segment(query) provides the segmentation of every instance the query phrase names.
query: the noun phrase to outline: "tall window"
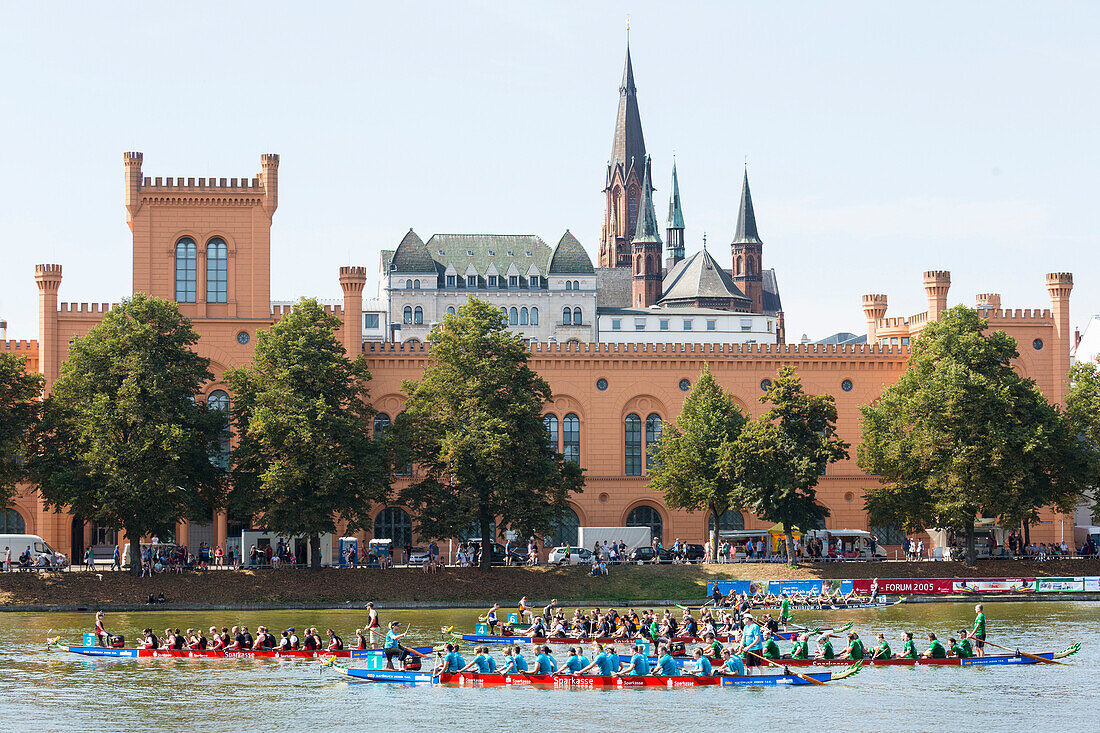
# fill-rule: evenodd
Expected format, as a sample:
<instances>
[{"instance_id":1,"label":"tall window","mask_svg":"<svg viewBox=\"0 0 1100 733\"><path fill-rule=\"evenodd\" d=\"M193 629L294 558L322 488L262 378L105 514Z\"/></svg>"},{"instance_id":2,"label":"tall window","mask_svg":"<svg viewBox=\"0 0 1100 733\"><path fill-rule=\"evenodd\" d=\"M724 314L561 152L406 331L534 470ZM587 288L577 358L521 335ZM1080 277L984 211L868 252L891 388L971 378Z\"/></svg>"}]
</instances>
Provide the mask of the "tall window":
<instances>
[{"instance_id":1,"label":"tall window","mask_svg":"<svg viewBox=\"0 0 1100 733\"><path fill-rule=\"evenodd\" d=\"M467 275L467 288L477 288L477 275Z\"/></svg>"},{"instance_id":2,"label":"tall window","mask_svg":"<svg viewBox=\"0 0 1100 733\"><path fill-rule=\"evenodd\" d=\"M5 534L26 534L26 528L24 519L20 513L13 509L0 511L0 533ZM18 553L13 551L13 557Z\"/></svg>"},{"instance_id":3,"label":"tall window","mask_svg":"<svg viewBox=\"0 0 1100 733\"><path fill-rule=\"evenodd\" d=\"M641 476L641 420L637 414L631 414L626 417L624 422L625 436L625 474L629 476Z\"/></svg>"},{"instance_id":4,"label":"tall window","mask_svg":"<svg viewBox=\"0 0 1100 733\"><path fill-rule=\"evenodd\" d=\"M176 301L183 303L194 303L196 299L196 284L197 278L196 273L197 247L193 239L184 238L178 241L175 252L176 262Z\"/></svg>"},{"instance_id":5,"label":"tall window","mask_svg":"<svg viewBox=\"0 0 1100 733\"><path fill-rule=\"evenodd\" d=\"M572 325L572 310L566 306L563 310L562 321L563 325Z\"/></svg>"},{"instance_id":6,"label":"tall window","mask_svg":"<svg viewBox=\"0 0 1100 733\"><path fill-rule=\"evenodd\" d=\"M744 518L741 512L736 510L726 510L720 517L718 523L718 531L737 531L745 529ZM715 523L713 513L708 517L708 532L714 529Z\"/></svg>"},{"instance_id":7,"label":"tall window","mask_svg":"<svg viewBox=\"0 0 1100 733\"><path fill-rule=\"evenodd\" d=\"M528 308L522 307L519 314L519 325L528 325L529 313Z\"/></svg>"},{"instance_id":8,"label":"tall window","mask_svg":"<svg viewBox=\"0 0 1100 733\"><path fill-rule=\"evenodd\" d=\"M548 442L551 448L556 452L558 451L559 435L558 437L559 428L558 419L555 414L551 413L544 415L543 421L547 432Z\"/></svg>"},{"instance_id":9,"label":"tall window","mask_svg":"<svg viewBox=\"0 0 1100 733\"><path fill-rule=\"evenodd\" d=\"M448 315L455 315L456 313L456 309L452 306L448 306L447 311Z\"/></svg>"},{"instance_id":10,"label":"tall window","mask_svg":"<svg viewBox=\"0 0 1100 733\"><path fill-rule=\"evenodd\" d=\"M635 226L637 219L637 195L632 191L629 200L629 220L627 224L628 231Z\"/></svg>"},{"instance_id":11,"label":"tall window","mask_svg":"<svg viewBox=\"0 0 1100 733\"><path fill-rule=\"evenodd\" d=\"M655 507L648 505L640 505L631 511L627 517L625 525L629 527L648 527L651 529L652 537L663 540L663 521L660 513Z\"/></svg>"},{"instance_id":12,"label":"tall window","mask_svg":"<svg viewBox=\"0 0 1100 733\"><path fill-rule=\"evenodd\" d=\"M456 275L446 275L446 283L447 287L452 287L450 288L456 287Z\"/></svg>"},{"instance_id":13,"label":"tall window","mask_svg":"<svg viewBox=\"0 0 1100 733\"><path fill-rule=\"evenodd\" d=\"M401 548L411 543L412 535L412 526L411 519L408 513L399 507L386 507L376 517L374 523L374 538L379 539L390 539L394 550Z\"/></svg>"},{"instance_id":14,"label":"tall window","mask_svg":"<svg viewBox=\"0 0 1100 733\"><path fill-rule=\"evenodd\" d=\"M488 275L488 287L497 287L497 275Z\"/></svg>"},{"instance_id":15,"label":"tall window","mask_svg":"<svg viewBox=\"0 0 1100 733\"><path fill-rule=\"evenodd\" d=\"M580 450L580 440L579 417L573 413L568 413L563 419L562 427L563 439L563 455L566 460L579 464Z\"/></svg>"},{"instance_id":16,"label":"tall window","mask_svg":"<svg viewBox=\"0 0 1100 733\"><path fill-rule=\"evenodd\" d=\"M530 325L538 325L538 308L533 306L530 310Z\"/></svg>"},{"instance_id":17,"label":"tall window","mask_svg":"<svg viewBox=\"0 0 1100 733\"><path fill-rule=\"evenodd\" d=\"M544 537L544 547L576 546L578 541L578 531L580 523L577 513L571 508L566 507L562 512L553 522L551 534Z\"/></svg>"},{"instance_id":18,"label":"tall window","mask_svg":"<svg viewBox=\"0 0 1100 733\"><path fill-rule=\"evenodd\" d=\"M573 308L573 325L582 325L582 313L580 307Z\"/></svg>"},{"instance_id":19,"label":"tall window","mask_svg":"<svg viewBox=\"0 0 1100 733\"><path fill-rule=\"evenodd\" d=\"M403 310L403 324L413 324L413 311L411 306L405 306Z\"/></svg>"},{"instance_id":20,"label":"tall window","mask_svg":"<svg viewBox=\"0 0 1100 733\"><path fill-rule=\"evenodd\" d=\"M576 290L580 290L580 285L579 281L573 281L573 289Z\"/></svg>"},{"instance_id":21,"label":"tall window","mask_svg":"<svg viewBox=\"0 0 1100 733\"><path fill-rule=\"evenodd\" d=\"M662 428L662 420L660 416L656 414L651 414L647 417L645 426L646 432L646 465L647 471L652 468L653 458L655 451L655 445L661 436Z\"/></svg>"},{"instance_id":22,"label":"tall window","mask_svg":"<svg viewBox=\"0 0 1100 733\"><path fill-rule=\"evenodd\" d=\"M420 281L421 280L417 279L413 281L413 289L420 289L421 285L420 286Z\"/></svg>"},{"instance_id":23,"label":"tall window","mask_svg":"<svg viewBox=\"0 0 1100 733\"><path fill-rule=\"evenodd\" d=\"M206 256L207 260L206 279L207 294L206 301L212 303L227 303L227 245L221 238L210 239L207 245Z\"/></svg>"},{"instance_id":24,"label":"tall window","mask_svg":"<svg viewBox=\"0 0 1100 733\"><path fill-rule=\"evenodd\" d=\"M573 285L572 281L566 281L565 288L568 292L569 291L573 290Z\"/></svg>"},{"instance_id":25,"label":"tall window","mask_svg":"<svg viewBox=\"0 0 1100 733\"><path fill-rule=\"evenodd\" d=\"M539 276L531 275L529 278L529 287L534 288L539 288Z\"/></svg>"},{"instance_id":26,"label":"tall window","mask_svg":"<svg viewBox=\"0 0 1100 733\"><path fill-rule=\"evenodd\" d=\"M518 325L519 322L518 317L518 309L512 306L509 310L509 325Z\"/></svg>"},{"instance_id":27,"label":"tall window","mask_svg":"<svg viewBox=\"0 0 1100 733\"><path fill-rule=\"evenodd\" d=\"M405 288L408 289L412 289L413 285L412 281L411 279L407 279L405 284Z\"/></svg>"},{"instance_id":28,"label":"tall window","mask_svg":"<svg viewBox=\"0 0 1100 733\"><path fill-rule=\"evenodd\" d=\"M386 413L378 413L375 417L373 423L373 438L376 440L380 440L384 437L390 426L391 422L390 416Z\"/></svg>"},{"instance_id":29,"label":"tall window","mask_svg":"<svg viewBox=\"0 0 1100 733\"><path fill-rule=\"evenodd\" d=\"M225 421L219 439L219 448L217 454L212 457L212 462L224 471L228 472L229 466L231 432L229 420L230 400L228 393L221 389L211 392L207 399L207 408L211 410L218 410L224 415Z\"/></svg>"},{"instance_id":30,"label":"tall window","mask_svg":"<svg viewBox=\"0 0 1100 733\"><path fill-rule=\"evenodd\" d=\"M421 306L416 306L414 310L414 315L413 322L416 324L423 324L423 310Z\"/></svg>"}]
</instances>

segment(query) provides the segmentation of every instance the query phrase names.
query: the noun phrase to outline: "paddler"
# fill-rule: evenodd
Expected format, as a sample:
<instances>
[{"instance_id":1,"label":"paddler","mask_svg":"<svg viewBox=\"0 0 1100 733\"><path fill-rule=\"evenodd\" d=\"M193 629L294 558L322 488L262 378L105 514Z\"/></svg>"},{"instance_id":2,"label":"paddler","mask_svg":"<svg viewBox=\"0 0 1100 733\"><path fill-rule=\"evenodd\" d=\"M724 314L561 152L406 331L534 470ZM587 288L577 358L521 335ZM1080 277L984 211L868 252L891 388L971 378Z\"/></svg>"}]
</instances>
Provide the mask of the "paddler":
<instances>
[{"instance_id":1,"label":"paddler","mask_svg":"<svg viewBox=\"0 0 1100 733\"><path fill-rule=\"evenodd\" d=\"M913 636L911 632L904 632L902 636L903 642L903 648L901 653L898 658L905 659L917 659L918 657L913 639Z\"/></svg>"},{"instance_id":2,"label":"paddler","mask_svg":"<svg viewBox=\"0 0 1100 733\"><path fill-rule=\"evenodd\" d=\"M327 628L327 634L329 641L327 649L330 651L339 651L343 650L343 640L336 634L332 628Z\"/></svg>"},{"instance_id":3,"label":"paddler","mask_svg":"<svg viewBox=\"0 0 1100 733\"><path fill-rule=\"evenodd\" d=\"M558 666L551 653L549 645L543 645L535 661L535 674L544 675L552 675L557 671Z\"/></svg>"},{"instance_id":4,"label":"paddler","mask_svg":"<svg viewBox=\"0 0 1100 733\"><path fill-rule=\"evenodd\" d=\"M937 640L936 636L933 632L929 632L927 637L929 642L929 646L927 650L920 654L921 658L938 659L945 659L947 655L942 643Z\"/></svg>"},{"instance_id":5,"label":"paddler","mask_svg":"<svg viewBox=\"0 0 1100 733\"><path fill-rule=\"evenodd\" d=\"M953 638L949 639L949 648L951 655L960 658L969 658L974 656L974 652L972 648L968 633L965 629L959 629L959 640L957 641Z\"/></svg>"},{"instance_id":6,"label":"paddler","mask_svg":"<svg viewBox=\"0 0 1100 733\"><path fill-rule=\"evenodd\" d=\"M818 648L814 656L815 659L824 660L831 660L835 658L835 654L829 635L824 635L818 638L817 644Z\"/></svg>"},{"instance_id":7,"label":"paddler","mask_svg":"<svg viewBox=\"0 0 1100 733\"><path fill-rule=\"evenodd\" d=\"M693 655L695 666L693 674L700 677L708 677L713 676L713 669L710 659L703 654L703 649L698 647L694 650Z\"/></svg>"},{"instance_id":8,"label":"paddler","mask_svg":"<svg viewBox=\"0 0 1100 733\"><path fill-rule=\"evenodd\" d=\"M888 659L892 658L892 651L883 634L879 633L877 636L878 645L872 650L871 656L871 660Z\"/></svg>"},{"instance_id":9,"label":"paddler","mask_svg":"<svg viewBox=\"0 0 1100 733\"><path fill-rule=\"evenodd\" d=\"M158 649L160 645L160 641L158 638L153 632L151 628L145 628L143 632L143 643L142 648L147 649Z\"/></svg>"},{"instance_id":10,"label":"paddler","mask_svg":"<svg viewBox=\"0 0 1100 733\"><path fill-rule=\"evenodd\" d=\"M522 655L520 647L516 646L511 648L510 656L506 648L505 666L501 673L506 674L511 673L522 674L526 674L529 670L528 664L526 660Z\"/></svg>"},{"instance_id":11,"label":"paddler","mask_svg":"<svg viewBox=\"0 0 1100 733\"><path fill-rule=\"evenodd\" d=\"M764 630L764 643L762 649L761 654L765 659L776 660L781 658L782 654L771 630Z\"/></svg>"},{"instance_id":12,"label":"paddler","mask_svg":"<svg viewBox=\"0 0 1100 733\"><path fill-rule=\"evenodd\" d=\"M97 645L103 647L110 647L110 635L106 630L104 624L104 613L98 610L95 615L95 626L94 631Z\"/></svg>"},{"instance_id":13,"label":"paddler","mask_svg":"<svg viewBox=\"0 0 1100 733\"><path fill-rule=\"evenodd\" d=\"M741 642L743 651L742 655L746 669L746 674L752 674L753 668L764 665L760 655L763 647L763 636L760 628L756 623L751 613L747 612L742 615L742 619L745 625L742 631L742 638Z\"/></svg>"},{"instance_id":14,"label":"paddler","mask_svg":"<svg viewBox=\"0 0 1100 733\"><path fill-rule=\"evenodd\" d=\"M746 673L742 658L738 655L732 653L730 649L727 648L722 651L723 664L715 671L715 675L724 676L744 676Z\"/></svg>"},{"instance_id":15,"label":"paddler","mask_svg":"<svg viewBox=\"0 0 1100 733\"><path fill-rule=\"evenodd\" d=\"M722 655L723 647L721 643L717 641L714 633L708 631L703 637L706 644L705 649L705 657L716 659L720 659Z\"/></svg>"},{"instance_id":16,"label":"paddler","mask_svg":"<svg viewBox=\"0 0 1100 733\"><path fill-rule=\"evenodd\" d=\"M592 644L591 651L592 649L593 659L589 664L576 672L577 676L592 673L602 676L609 676L619 669L620 663L618 656L614 654L614 650L613 646L605 649L599 642Z\"/></svg>"},{"instance_id":17,"label":"paddler","mask_svg":"<svg viewBox=\"0 0 1100 733\"><path fill-rule=\"evenodd\" d=\"M848 645L844 651L839 655L838 659L847 659L855 661L863 660L865 653L865 649L862 641L855 631L849 631L847 635L848 641Z\"/></svg>"},{"instance_id":18,"label":"paddler","mask_svg":"<svg viewBox=\"0 0 1100 733\"><path fill-rule=\"evenodd\" d=\"M587 657L583 656L580 649L572 647L569 650L569 656L557 674L578 674L584 669L588 668L591 664Z\"/></svg>"},{"instance_id":19,"label":"paddler","mask_svg":"<svg viewBox=\"0 0 1100 733\"><path fill-rule=\"evenodd\" d=\"M399 640L403 638L409 633L407 630L403 632L399 632L401 621L392 621L385 639L383 647L386 660L387 669L394 669L392 661L394 657L398 658L404 668L405 660L411 656L407 648L400 644ZM451 647L450 651L454 651L454 646L451 644L446 645Z\"/></svg>"},{"instance_id":20,"label":"paddler","mask_svg":"<svg viewBox=\"0 0 1100 733\"><path fill-rule=\"evenodd\" d=\"M793 659L808 659L808 643L809 635L806 633L802 633L797 639L792 648L790 656Z\"/></svg>"},{"instance_id":21,"label":"paddler","mask_svg":"<svg viewBox=\"0 0 1100 733\"><path fill-rule=\"evenodd\" d=\"M487 647L476 647L474 651L478 654L471 662L460 669L459 672L475 671L479 674L489 674L495 671L496 668L495 661L489 653Z\"/></svg>"},{"instance_id":22,"label":"paddler","mask_svg":"<svg viewBox=\"0 0 1100 733\"><path fill-rule=\"evenodd\" d=\"M658 656L657 663L651 671L651 674L655 676L672 677L679 676L680 672L679 667L669 651L669 645L663 644L658 647Z\"/></svg>"},{"instance_id":23,"label":"paddler","mask_svg":"<svg viewBox=\"0 0 1100 733\"><path fill-rule=\"evenodd\" d=\"M499 604L494 603L485 616L485 622L489 630L490 634L496 634L496 628L498 624L497 612L499 609Z\"/></svg>"},{"instance_id":24,"label":"paddler","mask_svg":"<svg viewBox=\"0 0 1100 733\"><path fill-rule=\"evenodd\" d=\"M445 673L457 673L463 670L466 666L465 661L453 643L447 643L444 648L445 654L440 661L433 673L437 675ZM389 665L390 659L387 652L387 664L388 668L393 669ZM398 622L391 622L391 633L394 624L400 623ZM387 634L387 644L389 641L389 634Z\"/></svg>"},{"instance_id":25,"label":"paddler","mask_svg":"<svg viewBox=\"0 0 1100 733\"><path fill-rule=\"evenodd\" d=\"M623 666L613 674L620 676L628 675L633 676L646 676L649 672L649 666L648 659L644 653L645 645L637 644L634 653L631 657L630 662Z\"/></svg>"},{"instance_id":26,"label":"paddler","mask_svg":"<svg viewBox=\"0 0 1100 733\"><path fill-rule=\"evenodd\" d=\"M984 657L984 649L986 634L986 617L985 617L982 604L976 604L975 609L976 616L970 636L974 641L974 652L977 657Z\"/></svg>"}]
</instances>

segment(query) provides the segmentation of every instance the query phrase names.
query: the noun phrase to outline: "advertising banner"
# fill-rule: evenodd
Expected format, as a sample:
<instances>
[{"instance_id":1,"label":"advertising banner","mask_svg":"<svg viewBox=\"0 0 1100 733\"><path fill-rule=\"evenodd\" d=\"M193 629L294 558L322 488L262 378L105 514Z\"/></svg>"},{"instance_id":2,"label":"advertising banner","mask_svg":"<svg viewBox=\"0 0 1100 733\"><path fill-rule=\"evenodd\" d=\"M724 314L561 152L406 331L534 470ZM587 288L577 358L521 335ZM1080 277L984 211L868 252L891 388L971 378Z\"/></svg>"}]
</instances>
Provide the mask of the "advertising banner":
<instances>
[{"instance_id":1,"label":"advertising banner","mask_svg":"<svg viewBox=\"0 0 1100 733\"><path fill-rule=\"evenodd\" d=\"M1069 592L1081 592L1085 590L1085 580L1082 576L1073 578L1041 578L1037 579L1037 592L1042 593Z\"/></svg>"},{"instance_id":2,"label":"advertising banner","mask_svg":"<svg viewBox=\"0 0 1100 733\"><path fill-rule=\"evenodd\" d=\"M878 579L878 594L901 595L943 594L952 592L952 579ZM860 594L866 595L870 593L872 581L871 579L857 579L852 581L855 591Z\"/></svg>"},{"instance_id":3,"label":"advertising banner","mask_svg":"<svg viewBox=\"0 0 1100 733\"><path fill-rule=\"evenodd\" d=\"M1100 592L1100 577L1085 577L1083 580L1083 590L1087 592Z\"/></svg>"},{"instance_id":4,"label":"advertising banner","mask_svg":"<svg viewBox=\"0 0 1100 733\"><path fill-rule=\"evenodd\" d=\"M750 581L708 581L708 595L712 594L716 586L722 594L727 595L732 592L740 594L749 594L751 591Z\"/></svg>"},{"instance_id":5,"label":"advertising banner","mask_svg":"<svg viewBox=\"0 0 1100 733\"><path fill-rule=\"evenodd\" d=\"M785 581L770 581L768 585L768 592L775 596L785 593L789 595L820 595L823 585L821 580L789 580Z\"/></svg>"},{"instance_id":6,"label":"advertising banner","mask_svg":"<svg viewBox=\"0 0 1100 733\"><path fill-rule=\"evenodd\" d=\"M1007 593L1036 592L1036 579L1007 578L1005 579L968 579L952 581L952 591L958 593Z\"/></svg>"}]
</instances>

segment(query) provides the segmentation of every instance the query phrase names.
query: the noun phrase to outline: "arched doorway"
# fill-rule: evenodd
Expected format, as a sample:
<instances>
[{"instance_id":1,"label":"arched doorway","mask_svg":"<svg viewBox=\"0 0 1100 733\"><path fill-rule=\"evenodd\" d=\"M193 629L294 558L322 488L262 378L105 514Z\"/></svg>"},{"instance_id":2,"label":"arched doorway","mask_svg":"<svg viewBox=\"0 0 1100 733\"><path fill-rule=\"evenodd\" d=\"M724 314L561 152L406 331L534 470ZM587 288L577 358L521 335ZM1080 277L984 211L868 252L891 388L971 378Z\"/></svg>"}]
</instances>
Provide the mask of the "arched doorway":
<instances>
[{"instance_id":1,"label":"arched doorway","mask_svg":"<svg viewBox=\"0 0 1100 733\"><path fill-rule=\"evenodd\" d=\"M570 507L566 507L553 523L551 533L543 538L543 547L577 546L580 522L576 511Z\"/></svg>"}]
</instances>

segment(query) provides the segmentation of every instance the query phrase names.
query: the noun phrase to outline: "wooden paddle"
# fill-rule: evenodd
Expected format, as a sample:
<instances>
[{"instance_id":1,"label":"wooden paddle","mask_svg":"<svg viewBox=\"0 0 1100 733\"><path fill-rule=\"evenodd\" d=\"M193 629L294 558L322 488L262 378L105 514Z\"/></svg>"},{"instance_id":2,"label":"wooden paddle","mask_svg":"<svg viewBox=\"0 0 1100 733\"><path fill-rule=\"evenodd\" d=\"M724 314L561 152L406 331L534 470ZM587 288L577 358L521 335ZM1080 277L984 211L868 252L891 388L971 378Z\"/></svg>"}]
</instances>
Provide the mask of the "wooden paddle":
<instances>
[{"instance_id":1,"label":"wooden paddle","mask_svg":"<svg viewBox=\"0 0 1100 733\"><path fill-rule=\"evenodd\" d=\"M746 651L747 654L754 656L772 666L784 668L785 672L795 676L814 685L824 685L825 682L790 669L783 665L756 653L751 651Z\"/></svg>"},{"instance_id":2,"label":"wooden paddle","mask_svg":"<svg viewBox=\"0 0 1100 733\"><path fill-rule=\"evenodd\" d=\"M1040 662L1048 664L1065 664L1062 662L1021 651L1012 649L984 639L984 643L1007 651L1013 652L1018 655Z\"/></svg>"}]
</instances>

